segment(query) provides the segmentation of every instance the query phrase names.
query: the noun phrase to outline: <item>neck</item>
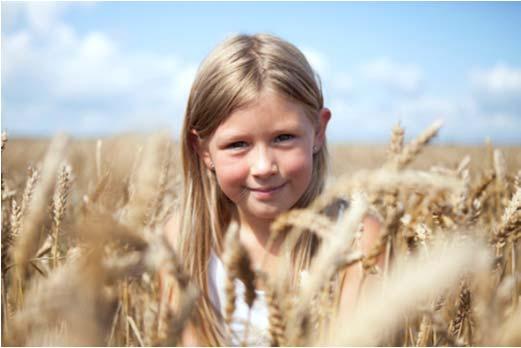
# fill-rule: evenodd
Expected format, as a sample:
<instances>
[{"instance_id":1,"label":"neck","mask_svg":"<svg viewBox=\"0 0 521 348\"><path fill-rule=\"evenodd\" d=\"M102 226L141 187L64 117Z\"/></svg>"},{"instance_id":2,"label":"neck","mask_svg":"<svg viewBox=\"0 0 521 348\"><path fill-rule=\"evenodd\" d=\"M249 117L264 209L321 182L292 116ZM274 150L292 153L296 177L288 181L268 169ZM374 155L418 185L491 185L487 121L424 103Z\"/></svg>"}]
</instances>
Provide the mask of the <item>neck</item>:
<instances>
[{"instance_id":1,"label":"neck","mask_svg":"<svg viewBox=\"0 0 521 348\"><path fill-rule=\"evenodd\" d=\"M263 219L247 215L239 211L239 219L241 227L240 230L240 238L241 242L248 251L253 263L256 267L263 268L261 264L265 256L272 258L278 256L279 248L283 240L282 236L280 236L273 241L269 243L270 235L270 226L274 219Z\"/></svg>"}]
</instances>

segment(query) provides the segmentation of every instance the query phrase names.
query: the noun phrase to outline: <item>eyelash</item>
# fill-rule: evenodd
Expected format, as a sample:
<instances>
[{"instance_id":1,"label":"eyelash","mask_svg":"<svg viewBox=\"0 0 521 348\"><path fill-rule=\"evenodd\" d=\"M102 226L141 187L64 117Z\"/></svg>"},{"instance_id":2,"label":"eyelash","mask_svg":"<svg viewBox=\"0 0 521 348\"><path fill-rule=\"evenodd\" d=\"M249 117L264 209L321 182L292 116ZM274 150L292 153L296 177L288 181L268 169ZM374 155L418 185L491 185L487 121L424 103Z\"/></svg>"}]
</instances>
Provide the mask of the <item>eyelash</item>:
<instances>
[{"instance_id":1,"label":"eyelash","mask_svg":"<svg viewBox=\"0 0 521 348\"><path fill-rule=\"evenodd\" d=\"M282 142L289 141L295 138L295 136L291 134L281 134L275 138L275 142ZM231 143L225 147L228 149L239 149L244 147L248 144L244 141L238 141L236 142Z\"/></svg>"},{"instance_id":2,"label":"eyelash","mask_svg":"<svg viewBox=\"0 0 521 348\"><path fill-rule=\"evenodd\" d=\"M245 144L246 146L246 142L242 141L237 141L239 142L235 142L230 144L225 147L228 149L236 149L244 147ZM239 146L239 145L243 145L244 146Z\"/></svg>"},{"instance_id":3,"label":"eyelash","mask_svg":"<svg viewBox=\"0 0 521 348\"><path fill-rule=\"evenodd\" d=\"M281 141L287 141L291 140L295 138L295 136L291 134L283 134L278 136L277 135L276 139L279 139L283 137L287 138L283 140L278 140Z\"/></svg>"}]
</instances>

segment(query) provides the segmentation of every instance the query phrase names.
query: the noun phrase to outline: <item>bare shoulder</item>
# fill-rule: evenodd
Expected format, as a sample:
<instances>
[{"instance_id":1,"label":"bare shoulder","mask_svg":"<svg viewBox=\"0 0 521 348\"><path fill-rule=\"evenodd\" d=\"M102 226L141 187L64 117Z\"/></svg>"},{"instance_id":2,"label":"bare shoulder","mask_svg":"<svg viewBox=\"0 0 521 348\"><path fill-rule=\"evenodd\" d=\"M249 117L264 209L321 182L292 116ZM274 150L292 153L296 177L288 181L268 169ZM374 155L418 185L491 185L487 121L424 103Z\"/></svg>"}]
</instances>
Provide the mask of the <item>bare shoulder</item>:
<instances>
[{"instance_id":1,"label":"bare shoulder","mask_svg":"<svg viewBox=\"0 0 521 348\"><path fill-rule=\"evenodd\" d=\"M363 226L363 232L361 238L361 243L362 253L366 254L375 246L379 239L382 233L382 224L379 218L374 215L369 213L364 218L362 222Z\"/></svg>"},{"instance_id":2,"label":"bare shoulder","mask_svg":"<svg viewBox=\"0 0 521 348\"><path fill-rule=\"evenodd\" d=\"M347 268L342 275L340 295L340 312L344 314L349 314L353 312L355 307L356 301L362 291L362 287L366 287L367 283L371 283L373 280L371 275L369 275L367 280L363 281L364 277L364 272L361 263L357 263ZM382 224L380 219L375 215L369 213L362 219L363 231L360 240L360 251L367 256L374 248L377 244L382 234ZM376 259L376 264L381 267L383 267L383 255L381 255Z\"/></svg>"},{"instance_id":3,"label":"bare shoulder","mask_svg":"<svg viewBox=\"0 0 521 348\"><path fill-rule=\"evenodd\" d=\"M166 239L175 250L180 236L180 215L179 211L174 211L170 217L167 220L163 228ZM170 306L175 309L178 304L175 301L175 288L173 287L174 279L171 273L165 269L160 271L160 293L167 296L168 301L170 302ZM181 346L200 346L199 341L197 337L197 333L192 323L189 321L183 330L181 336Z\"/></svg>"}]
</instances>

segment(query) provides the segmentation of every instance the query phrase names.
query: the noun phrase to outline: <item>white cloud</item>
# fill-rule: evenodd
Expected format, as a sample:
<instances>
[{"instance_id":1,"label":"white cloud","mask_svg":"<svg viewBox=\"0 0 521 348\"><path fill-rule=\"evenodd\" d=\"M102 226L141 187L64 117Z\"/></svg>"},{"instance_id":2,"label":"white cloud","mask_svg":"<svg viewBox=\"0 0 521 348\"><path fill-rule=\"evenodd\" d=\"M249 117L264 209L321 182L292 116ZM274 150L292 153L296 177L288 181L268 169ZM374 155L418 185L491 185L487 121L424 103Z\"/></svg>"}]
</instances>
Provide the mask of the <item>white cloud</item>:
<instances>
[{"instance_id":1,"label":"white cloud","mask_svg":"<svg viewBox=\"0 0 521 348\"><path fill-rule=\"evenodd\" d=\"M198 65L173 56L122 51L115 41L104 32L92 31L81 35L71 26L63 22L62 16L68 7L52 3L47 4L15 3L16 10L2 4L2 10L8 7L8 13L3 13L3 18L10 13L24 24L2 34L2 87L4 92L3 109L3 125L15 133L54 133L53 128L75 133L86 134L110 133L128 130L142 130L168 126L176 132L180 126L190 87Z\"/></svg>"},{"instance_id":2,"label":"white cloud","mask_svg":"<svg viewBox=\"0 0 521 348\"><path fill-rule=\"evenodd\" d=\"M353 92L354 86L354 82L352 74L351 74L346 71L342 70L342 67L333 67L327 55L316 49L305 46L297 46L303 53L315 72L319 74L321 80L324 96L327 97L330 91L337 93L341 93L345 96L349 95Z\"/></svg>"},{"instance_id":3,"label":"white cloud","mask_svg":"<svg viewBox=\"0 0 521 348\"><path fill-rule=\"evenodd\" d=\"M114 54L115 48L113 43L104 34L97 32L89 33L84 39L80 48L80 54L86 58L93 61L103 61L111 58Z\"/></svg>"},{"instance_id":4,"label":"white cloud","mask_svg":"<svg viewBox=\"0 0 521 348\"><path fill-rule=\"evenodd\" d=\"M388 142L392 128L398 121L405 128L407 140L415 137L436 120L440 119L445 122L438 137L439 141L483 143L485 137L490 136L494 143L520 143L521 119L519 112L489 111L470 94L466 96L440 97L432 94L408 97L397 98L385 108L380 107L377 103L369 103L364 99L355 98L347 99L338 92L327 102L332 112L332 117L328 131L328 136L331 141L347 141L351 142L364 141L384 143Z\"/></svg>"},{"instance_id":5,"label":"white cloud","mask_svg":"<svg viewBox=\"0 0 521 348\"><path fill-rule=\"evenodd\" d=\"M21 18L23 15L23 7L24 5L20 2L11 2L13 3L1 2L2 18L2 30L8 30L20 22Z\"/></svg>"},{"instance_id":6,"label":"white cloud","mask_svg":"<svg viewBox=\"0 0 521 348\"><path fill-rule=\"evenodd\" d=\"M470 74L470 79L476 89L492 94L516 94L518 97L521 96L521 70L504 64L500 64L500 63L489 69L473 71Z\"/></svg>"},{"instance_id":7,"label":"white cloud","mask_svg":"<svg viewBox=\"0 0 521 348\"><path fill-rule=\"evenodd\" d=\"M66 3L39 5L23 3L2 3L2 19L8 30L2 31L2 115L3 127L14 133L32 133L52 134L59 130L80 134L112 133L127 130L142 130L168 126L177 133L181 124L190 88L199 64L172 55L125 51L106 32L94 31L81 34L65 21L63 15L72 5ZM416 135L437 118L446 120L441 132L441 139L480 141L489 134L494 142L511 141L518 143L521 130L521 68L501 64L469 73L469 91L441 98L436 92L423 89L424 73L420 67L384 58L373 60L349 70L332 65L326 53L304 47L303 52L322 79L326 104L334 114L327 133L333 141L369 141L388 142L391 127L400 120L409 135Z\"/></svg>"},{"instance_id":8,"label":"white cloud","mask_svg":"<svg viewBox=\"0 0 521 348\"><path fill-rule=\"evenodd\" d=\"M519 91L519 83L520 69L510 66L499 65L470 74L469 84L457 93L447 95L421 87L422 75L420 68L403 69L408 65L397 62L382 60L363 65L351 75L352 93L346 94L340 88L336 88L332 78L328 83L331 88L331 93L325 104L331 108L333 116L328 131L328 135L332 141L360 141L387 142L392 126L400 121L409 139L417 135L437 119L443 119L444 123L439 136L439 141L481 143L488 135L496 143L510 143L521 144L521 95ZM386 93L377 85L385 82L391 93ZM402 92L422 89L420 93L392 93L394 89Z\"/></svg>"},{"instance_id":9,"label":"white cloud","mask_svg":"<svg viewBox=\"0 0 521 348\"><path fill-rule=\"evenodd\" d=\"M395 112L397 117L410 118L417 118L442 119L449 118L457 113L461 108L450 100L443 98L428 96L421 96L417 98L401 101L395 104Z\"/></svg>"},{"instance_id":10,"label":"white cloud","mask_svg":"<svg viewBox=\"0 0 521 348\"><path fill-rule=\"evenodd\" d=\"M383 84L386 87L391 89L391 90L403 93L417 93L421 87L422 77L422 70L417 66L409 64L401 64L384 57L366 63L361 66L361 71L364 77L372 81Z\"/></svg>"},{"instance_id":11,"label":"white cloud","mask_svg":"<svg viewBox=\"0 0 521 348\"><path fill-rule=\"evenodd\" d=\"M51 30L59 20L61 15L66 8L67 4L62 2L32 2L27 4L26 9L26 18L30 29L35 32L44 34Z\"/></svg>"},{"instance_id":12,"label":"white cloud","mask_svg":"<svg viewBox=\"0 0 521 348\"><path fill-rule=\"evenodd\" d=\"M474 70L469 73L469 78L474 98L476 102L485 113L490 114L517 114L521 119L521 69L503 64L498 64L487 69Z\"/></svg>"}]
</instances>

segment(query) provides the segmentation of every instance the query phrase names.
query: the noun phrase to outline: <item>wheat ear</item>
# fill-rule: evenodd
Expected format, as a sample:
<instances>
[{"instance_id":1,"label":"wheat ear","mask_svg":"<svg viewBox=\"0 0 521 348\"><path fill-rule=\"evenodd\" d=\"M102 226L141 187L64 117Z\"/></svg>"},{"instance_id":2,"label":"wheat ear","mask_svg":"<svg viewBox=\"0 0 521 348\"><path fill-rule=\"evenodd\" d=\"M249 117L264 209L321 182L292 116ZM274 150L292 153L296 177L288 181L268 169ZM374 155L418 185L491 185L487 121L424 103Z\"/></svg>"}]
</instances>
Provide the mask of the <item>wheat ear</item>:
<instances>
[{"instance_id":1,"label":"wheat ear","mask_svg":"<svg viewBox=\"0 0 521 348\"><path fill-rule=\"evenodd\" d=\"M471 294L469 289L465 281L462 282L457 303L457 312L455 318L451 322L449 326L449 331L451 335L458 339L462 336L465 324L470 321L471 311ZM468 342L470 345L472 343Z\"/></svg>"},{"instance_id":2,"label":"wheat ear","mask_svg":"<svg viewBox=\"0 0 521 348\"><path fill-rule=\"evenodd\" d=\"M271 338L271 346L284 346L285 344L284 334L285 330L285 326L282 313L276 294L275 288L272 286L268 286L265 295L266 301L268 306L269 316L269 330Z\"/></svg>"},{"instance_id":3,"label":"wheat ear","mask_svg":"<svg viewBox=\"0 0 521 348\"><path fill-rule=\"evenodd\" d=\"M335 230L332 234L332 237L323 242L309 271L310 276L303 279L299 297L299 302L296 307L290 320L292 324L288 333L291 344L298 344L306 341L310 332L308 326L311 322L310 314L308 307L314 297L333 276L333 272L336 271L332 266L340 259L344 258L350 247L356 232L362 219L368 208L366 199L363 195L358 194L353 197L351 209L337 224Z\"/></svg>"},{"instance_id":4,"label":"wheat ear","mask_svg":"<svg viewBox=\"0 0 521 348\"><path fill-rule=\"evenodd\" d=\"M393 127L391 135L391 139L388 152L388 158L391 159L398 155L402 152L404 141L404 135L405 131L401 126L399 122Z\"/></svg>"},{"instance_id":5,"label":"wheat ear","mask_svg":"<svg viewBox=\"0 0 521 348\"><path fill-rule=\"evenodd\" d=\"M430 337L430 334L432 330L432 324L430 319L427 315L423 315L421 320L420 327L415 345L418 347L423 347L427 346L428 341Z\"/></svg>"},{"instance_id":6,"label":"wheat ear","mask_svg":"<svg viewBox=\"0 0 521 348\"><path fill-rule=\"evenodd\" d=\"M129 226L145 226L147 223L149 208L152 203L153 205L155 195L157 190L157 180L159 177L159 170L161 163L159 154L163 143L168 136L166 132L162 132L149 137L142 152L139 167L133 169L129 185L130 197L126 207L126 215L121 219Z\"/></svg>"},{"instance_id":7,"label":"wheat ear","mask_svg":"<svg viewBox=\"0 0 521 348\"><path fill-rule=\"evenodd\" d=\"M157 191L156 195L154 199L150 205L149 210L147 214L147 224L153 228L155 226L162 221L157 221L163 217L159 215L163 212L163 203L166 192L168 181L168 176L170 168L171 160L171 149L172 145L170 139L164 139L165 142L163 154L159 171L159 175L157 187Z\"/></svg>"},{"instance_id":8,"label":"wheat ear","mask_svg":"<svg viewBox=\"0 0 521 348\"><path fill-rule=\"evenodd\" d=\"M4 150L6 144L8 140L7 134L4 130L1 135L1 149L2 155Z\"/></svg>"},{"instance_id":9,"label":"wheat ear","mask_svg":"<svg viewBox=\"0 0 521 348\"><path fill-rule=\"evenodd\" d=\"M491 173L484 175L473 190L473 194L472 194L471 198L472 202L475 199L480 199L483 194L489 186L495 179L496 175L496 174L492 172Z\"/></svg>"},{"instance_id":10,"label":"wheat ear","mask_svg":"<svg viewBox=\"0 0 521 348\"><path fill-rule=\"evenodd\" d=\"M7 262L11 260L10 255L10 247L12 246L19 235L20 231L22 218L20 206L17 204L15 199L11 199L11 213L8 220L9 226L3 226L2 231L2 245L1 249L2 255L1 254L2 270L2 276L5 276L5 272L9 269L8 268Z\"/></svg>"},{"instance_id":11,"label":"wheat ear","mask_svg":"<svg viewBox=\"0 0 521 348\"><path fill-rule=\"evenodd\" d=\"M304 230L308 229L316 234L323 239L327 239L334 228L334 225L328 217L314 212L310 210L305 210L292 210L286 213L275 220L272 225L272 230L281 231L285 229L286 227L291 226Z\"/></svg>"},{"instance_id":12,"label":"wheat ear","mask_svg":"<svg viewBox=\"0 0 521 348\"><path fill-rule=\"evenodd\" d=\"M239 235L239 228L236 222L232 222L225 236L225 247L223 255L223 261L226 271L225 289L226 295L225 316L225 320L231 335L231 329L232 317L235 310L235 302L236 298L235 289L235 279L241 279L245 286L245 301L250 310L256 297L255 288L255 276L251 264L248 253L240 242Z\"/></svg>"},{"instance_id":13,"label":"wheat ear","mask_svg":"<svg viewBox=\"0 0 521 348\"><path fill-rule=\"evenodd\" d=\"M350 313L349 317L342 315L337 319L329 345L356 346L377 345L382 338L382 333L387 331L391 332L398 329L402 321L397 319L413 313L416 309L418 304L431 297L437 296L442 290L454 285L460 278L463 273L470 269L474 272L482 272L488 268L492 259L490 254L483 244L468 241L467 244L449 242L448 246L435 244L431 250L429 258L422 257L410 258L394 264L395 268L389 279L385 294L375 288L370 290L354 313ZM314 346L322 342L314 342ZM351 330L344 330L347 326ZM403 284L409 284L405 288Z\"/></svg>"},{"instance_id":14,"label":"wheat ear","mask_svg":"<svg viewBox=\"0 0 521 348\"><path fill-rule=\"evenodd\" d=\"M14 261L20 271L20 275L24 278L29 259L34 255L38 248L41 239L40 232L40 228L44 223L48 216L46 208L54 185L54 180L60 162L64 156L66 147L68 140L65 136L57 136L52 141L47 152L43 165L40 185L36 187L27 216L23 223L23 227L20 236L17 240L13 251Z\"/></svg>"},{"instance_id":15,"label":"wheat ear","mask_svg":"<svg viewBox=\"0 0 521 348\"><path fill-rule=\"evenodd\" d=\"M37 183L40 178L40 173L36 168L30 167L28 169L28 176L22 197L21 206L21 213L22 217L26 216L28 212L30 203Z\"/></svg>"},{"instance_id":16,"label":"wheat ear","mask_svg":"<svg viewBox=\"0 0 521 348\"><path fill-rule=\"evenodd\" d=\"M518 188L521 187L521 170L519 170L516 175L514 181L514 186Z\"/></svg>"},{"instance_id":17,"label":"wheat ear","mask_svg":"<svg viewBox=\"0 0 521 348\"><path fill-rule=\"evenodd\" d=\"M505 243L507 238L521 226L521 187L517 187L517 189L509 203L505 209L501 222L497 230L494 234L492 241L494 243L499 247ZM513 238L517 239L517 235L515 233Z\"/></svg>"},{"instance_id":18,"label":"wheat ear","mask_svg":"<svg viewBox=\"0 0 521 348\"><path fill-rule=\"evenodd\" d=\"M410 163L421 151L430 140L436 136L438 132L442 125L442 121L436 121L415 139L410 142L410 143L403 147L402 151L394 157L392 161L388 162L387 166L390 166L391 168L400 169L404 167Z\"/></svg>"},{"instance_id":19,"label":"wheat ear","mask_svg":"<svg viewBox=\"0 0 521 348\"><path fill-rule=\"evenodd\" d=\"M65 211L70 189L71 177L71 170L70 165L64 164L59 175L57 185L53 199L53 225L52 229L53 243L52 251L53 259L53 267L56 267L59 256L58 245L61 226Z\"/></svg>"}]
</instances>

